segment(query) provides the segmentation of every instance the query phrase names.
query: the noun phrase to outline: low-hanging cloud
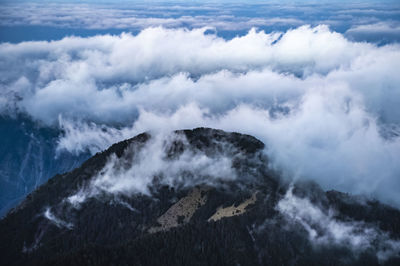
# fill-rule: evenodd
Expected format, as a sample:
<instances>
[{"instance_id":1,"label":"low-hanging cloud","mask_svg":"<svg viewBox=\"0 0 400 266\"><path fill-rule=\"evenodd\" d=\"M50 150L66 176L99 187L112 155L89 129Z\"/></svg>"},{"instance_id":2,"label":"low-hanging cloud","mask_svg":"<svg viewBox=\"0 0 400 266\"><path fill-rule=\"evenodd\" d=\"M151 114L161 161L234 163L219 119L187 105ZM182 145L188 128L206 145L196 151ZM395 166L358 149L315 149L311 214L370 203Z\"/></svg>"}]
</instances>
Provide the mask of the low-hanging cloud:
<instances>
[{"instance_id":1,"label":"low-hanging cloud","mask_svg":"<svg viewBox=\"0 0 400 266\"><path fill-rule=\"evenodd\" d=\"M376 120L363 110L358 107L352 107L348 110L342 106L334 107L327 102L330 98L323 94L305 97L302 105L291 111L289 115L276 114L271 116L270 111L245 105L240 106L222 115L213 115L208 111L193 104L185 106L171 114L165 114L149 112L142 112L134 125L123 129L121 134L132 135L149 130L162 132L180 128L190 128L205 126L250 134L256 136L267 144L267 152L274 166L279 169L284 169L284 173L291 178L308 178L316 181L326 189L336 189L347 192L367 194L378 198L388 203L398 205L400 201L398 194L399 181L398 176L400 170L397 159L400 154L400 141L398 137L391 139L386 139L382 137ZM66 135L61 141L73 148L76 140L73 136L80 135L79 139L86 139L89 147L93 139L89 136L95 136L99 133L108 134L100 128L93 127L88 132L78 128L72 136ZM116 136L111 133L105 140L109 140L110 145Z\"/></svg>"},{"instance_id":2,"label":"low-hanging cloud","mask_svg":"<svg viewBox=\"0 0 400 266\"><path fill-rule=\"evenodd\" d=\"M303 26L289 31L268 34L262 31L252 30L246 35L228 40L207 33L207 28L190 30L182 29L148 28L135 36L128 34L82 38L70 37L56 42L30 42L0 45L1 77L0 109L3 114L19 112L50 126L60 126L64 133L57 147L76 153L89 150L93 153L103 149L115 142L145 131L163 131L204 126L251 134L266 143L268 154L276 167L284 170L289 177L315 179L325 188L333 188L354 193L365 193L399 206L400 168L398 161L400 150L399 126L400 122L400 77L397 72L400 67L400 46L396 44L378 46L373 44L350 41L341 34L332 31L326 26Z\"/></svg>"},{"instance_id":3,"label":"low-hanging cloud","mask_svg":"<svg viewBox=\"0 0 400 266\"><path fill-rule=\"evenodd\" d=\"M83 187L74 194L68 197L67 202L76 207L78 207L89 198L95 197L103 194L131 196L135 194L151 195L151 188L159 184L174 187L190 187L198 185L217 185L220 180L235 180L237 176L232 164L235 157L241 154L238 152L229 153L236 150L230 143L220 143L224 148L223 152L215 150L211 155L200 150L191 148L184 134L180 133L172 133L170 134L160 133L153 136L141 147L134 143L126 150L124 158L118 158L114 155L111 156L106 164L101 171L92 178L88 184L84 184ZM178 142L184 147L182 152L174 154L169 150L175 150Z\"/></svg>"},{"instance_id":4,"label":"low-hanging cloud","mask_svg":"<svg viewBox=\"0 0 400 266\"><path fill-rule=\"evenodd\" d=\"M45 212L44 212L43 216L55 225L60 228L62 228L64 227L68 229L72 229L73 228L73 224L69 222L64 221L57 217L52 213L50 208L46 208Z\"/></svg>"},{"instance_id":5,"label":"low-hanging cloud","mask_svg":"<svg viewBox=\"0 0 400 266\"><path fill-rule=\"evenodd\" d=\"M356 252L361 252L370 249L374 250L378 259L382 262L391 257L400 255L400 241L391 239L387 232L383 232L374 226L363 222L351 221L341 221L334 218L335 211L330 209L324 212L317 206L311 203L309 199L305 198L299 198L293 194L293 187L291 187L283 198L277 203L277 210L290 220L290 222L295 222L301 224L306 231L311 242L317 245L346 245Z\"/></svg>"}]
</instances>

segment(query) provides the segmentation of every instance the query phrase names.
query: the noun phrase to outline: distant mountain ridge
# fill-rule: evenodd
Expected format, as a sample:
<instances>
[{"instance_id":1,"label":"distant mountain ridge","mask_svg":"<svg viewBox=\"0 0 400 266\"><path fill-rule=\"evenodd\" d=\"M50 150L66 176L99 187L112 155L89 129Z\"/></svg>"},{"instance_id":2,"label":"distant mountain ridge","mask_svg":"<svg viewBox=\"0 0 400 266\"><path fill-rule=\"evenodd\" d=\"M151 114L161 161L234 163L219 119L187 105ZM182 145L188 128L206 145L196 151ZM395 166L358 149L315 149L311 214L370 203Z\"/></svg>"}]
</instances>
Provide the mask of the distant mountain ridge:
<instances>
[{"instance_id":1,"label":"distant mountain ridge","mask_svg":"<svg viewBox=\"0 0 400 266\"><path fill-rule=\"evenodd\" d=\"M71 172L55 176L33 192L0 222L0 264L5 265L378 265L398 265L400 261L400 211L373 200L363 199L335 191L325 192L315 184L306 182L292 184L282 179L280 173L268 167L269 160L264 151L266 145L252 136L206 128L198 128L191 130L179 130L169 135L160 137L146 133L115 144L103 152L97 154Z\"/></svg>"},{"instance_id":2,"label":"distant mountain ridge","mask_svg":"<svg viewBox=\"0 0 400 266\"><path fill-rule=\"evenodd\" d=\"M67 152L57 152L57 140L59 136L59 130L46 127L39 127L34 122L27 118L23 117L10 118L0 116L0 214L0 218L6 215L7 211L19 203L26 195L45 182L51 177L58 173L63 173L71 170L77 167L90 156L87 152L79 155L75 155Z\"/></svg>"}]
</instances>

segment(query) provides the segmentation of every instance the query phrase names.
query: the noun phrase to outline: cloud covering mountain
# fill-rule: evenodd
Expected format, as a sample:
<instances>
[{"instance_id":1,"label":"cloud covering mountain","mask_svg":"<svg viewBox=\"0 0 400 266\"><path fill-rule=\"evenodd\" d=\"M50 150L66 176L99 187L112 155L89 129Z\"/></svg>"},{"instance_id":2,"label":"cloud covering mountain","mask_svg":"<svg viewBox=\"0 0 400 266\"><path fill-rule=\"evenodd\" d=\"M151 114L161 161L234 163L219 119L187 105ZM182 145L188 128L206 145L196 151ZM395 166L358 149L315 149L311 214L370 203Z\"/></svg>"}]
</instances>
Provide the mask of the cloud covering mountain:
<instances>
[{"instance_id":1,"label":"cloud covering mountain","mask_svg":"<svg viewBox=\"0 0 400 266\"><path fill-rule=\"evenodd\" d=\"M199 3L162 1L151 5L138 1L121 1L117 3L69 2L47 3L21 1L3 3L0 12L0 117L6 121L16 121L17 128L24 128L27 120L35 121L30 133L22 130L19 136L4 122L3 142L13 140L23 158L54 158L56 152L71 158L72 162L48 172L43 165L25 167L27 163L9 158L0 162L1 191L11 192L10 183L18 185L20 193L11 201L21 198L56 172L70 170L65 166L78 164L72 157L81 158L105 149L112 144L145 131L163 133L178 129L204 126L251 134L263 141L272 166L281 171L289 178L315 180L325 188L369 195L400 207L400 163L400 77L397 72L400 67L400 5L395 1L356 3L352 1L340 4L327 1L319 5L311 1L278 3L257 1L232 3L206 2ZM49 129L52 137L40 136L35 127ZM39 140L49 146L50 155L38 148ZM22 166L13 173L9 170L9 161ZM37 169L38 177L27 172L29 168ZM28 145L19 140L23 135Z\"/></svg>"},{"instance_id":2,"label":"cloud covering mountain","mask_svg":"<svg viewBox=\"0 0 400 266\"><path fill-rule=\"evenodd\" d=\"M387 202L400 204L398 193L400 168L398 161L400 154L399 122L400 78L397 72L400 67L400 45L396 43L378 46L374 44L350 41L342 34L330 30L326 25L314 27L303 26L284 32L267 33L253 29L245 35L228 40L213 34L210 28L186 29L147 28L136 35L125 33L117 36L105 35L85 38L67 37L59 41L43 42L4 43L0 45L1 79L0 110L3 115L25 114L47 126L60 126L66 133L59 139L59 149L77 153L87 150L96 152L115 142L144 131L165 131L181 128L205 126L237 131L255 135L267 144L267 150L277 168L284 169L288 175L316 180L326 188L334 188L355 193L372 194Z\"/></svg>"}]
</instances>

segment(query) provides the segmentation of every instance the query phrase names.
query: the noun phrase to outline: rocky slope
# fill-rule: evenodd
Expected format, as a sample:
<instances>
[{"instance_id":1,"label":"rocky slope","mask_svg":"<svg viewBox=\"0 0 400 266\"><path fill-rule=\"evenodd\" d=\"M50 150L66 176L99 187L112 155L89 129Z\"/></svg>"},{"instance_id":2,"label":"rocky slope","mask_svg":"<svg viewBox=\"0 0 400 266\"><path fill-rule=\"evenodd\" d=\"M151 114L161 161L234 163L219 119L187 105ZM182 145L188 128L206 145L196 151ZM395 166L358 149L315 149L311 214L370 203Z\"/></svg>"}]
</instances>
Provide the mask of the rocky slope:
<instances>
[{"instance_id":1,"label":"rocky slope","mask_svg":"<svg viewBox=\"0 0 400 266\"><path fill-rule=\"evenodd\" d=\"M400 212L396 209L362 197L356 197L335 191L325 192L313 183L288 183L281 178L279 172L269 169L264 144L251 136L203 128L179 131L167 135L151 135L146 133L113 145L107 150L92 157L80 167L68 173L55 176L28 196L21 204L0 221L0 265L362 265L400 265Z\"/></svg>"}]
</instances>

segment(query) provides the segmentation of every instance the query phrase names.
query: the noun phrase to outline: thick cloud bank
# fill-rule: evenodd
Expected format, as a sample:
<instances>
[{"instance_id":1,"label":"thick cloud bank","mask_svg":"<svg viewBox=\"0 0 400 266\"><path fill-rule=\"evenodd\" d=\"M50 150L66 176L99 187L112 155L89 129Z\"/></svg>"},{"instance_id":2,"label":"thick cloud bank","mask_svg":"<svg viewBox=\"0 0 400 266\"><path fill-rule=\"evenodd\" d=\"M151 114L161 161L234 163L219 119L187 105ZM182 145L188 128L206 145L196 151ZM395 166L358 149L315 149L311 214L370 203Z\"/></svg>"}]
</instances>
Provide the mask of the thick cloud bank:
<instances>
[{"instance_id":1,"label":"thick cloud bank","mask_svg":"<svg viewBox=\"0 0 400 266\"><path fill-rule=\"evenodd\" d=\"M138 109L155 110L171 110L186 103L195 102L214 111L224 111L244 102L263 106L287 102L294 97L299 98L308 90L321 91L329 87L347 88L363 97L369 109L390 122L399 122L399 110L395 106L399 97L397 87L400 78L396 75L400 60L399 45L388 45L379 48L371 44L350 42L340 34L330 31L325 25L314 28L305 26L283 33L266 34L252 30L246 35L228 41L206 33L207 28L193 30L153 28L146 29L136 36L125 34L118 36L100 36L89 38L68 38L54 42L28 42L17 44L1 44L0 49L2 85L0 107L3 112L17 109L49 124L57 121L59 115L70 118L76 118L109 123L133 121Z\"/></svg>"},{"instance_id":2,"label":"thick cloud bank","mask_svg":"<svg viewBox=\"0 0 400 266\"><path fill-rule=\"evenodd\" d=\"M254 135L266 143L268 153L276 167L284 170L287 175L296 178L309 178L317 181L325 188L333 188L354 193L366 193L400 206L400 165L397 160L400 156L400 86L400 45L394 44L379 46L351 41L325 26L303 26L283 33L274 33L252 30L246 35L228 40L218 37L206 28L190 30L180 29L148 28L136 35L100 36L88 38L68 37L56 42L30 42L0 45L0 109L3 114L24 113L48 126L60 126L65 133L59 142L59 148L78 153L88 149L93 152L103 149L114 142L147 130L162 131L203 126L212 127Z\"/></svg>"}]
</instances>

